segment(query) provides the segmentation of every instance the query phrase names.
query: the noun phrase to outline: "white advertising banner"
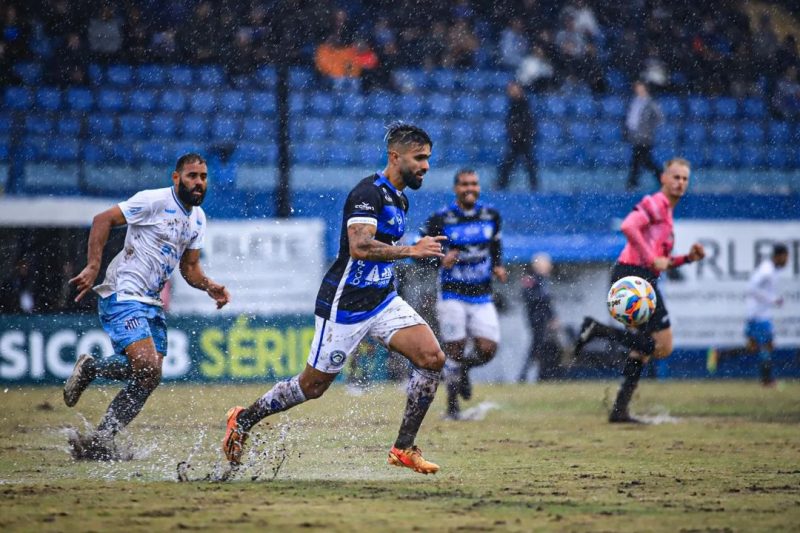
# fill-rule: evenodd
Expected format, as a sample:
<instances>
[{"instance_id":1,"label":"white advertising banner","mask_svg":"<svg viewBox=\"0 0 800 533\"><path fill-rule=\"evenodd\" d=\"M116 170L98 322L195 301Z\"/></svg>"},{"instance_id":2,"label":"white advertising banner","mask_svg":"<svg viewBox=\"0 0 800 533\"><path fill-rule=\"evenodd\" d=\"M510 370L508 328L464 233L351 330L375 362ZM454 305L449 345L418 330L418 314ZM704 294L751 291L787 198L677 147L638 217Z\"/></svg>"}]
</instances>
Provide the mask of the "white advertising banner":
<instances>
[{"instance_id":1,"label":"white advertising banner","mask_svg":"<svg viewBox=\"0 0 800 533\"><path fill-rule=\"evenodd\" d=\"M800 221L765 221L675 220L675 253L686 253L693 242L703 243L707 256L703 261L683 266L679 270L682 279L670 280L663 276L660 284L671 319L676 347L736 346L744 344L745 296L749 277L759 262L769 258L774 244L779 241L789 247L789 262L779 275L778 289L783 298L783 305L774 309L774 322L776 347L800 346Z\"/></svg>"},{"instance_id":2,"label":"white advertising banner","mask_svg":"<svg viewBox=\"0 0 800 533\"><path fill-rule=\"evenodd\" d=\"M209 220L200 262L206 274L217 282L226 286L231 295L231 303L218 312L229 314L251 313L256 314L311 314L314 310L316 296L324 271L324 223L318 219L264 219L255 221L231 221ZM208 314L217 312L215 305L206 293L190 287L177 271L172 278L173 287L168 311L178 314Z\"/></svg>"}]
</instances>

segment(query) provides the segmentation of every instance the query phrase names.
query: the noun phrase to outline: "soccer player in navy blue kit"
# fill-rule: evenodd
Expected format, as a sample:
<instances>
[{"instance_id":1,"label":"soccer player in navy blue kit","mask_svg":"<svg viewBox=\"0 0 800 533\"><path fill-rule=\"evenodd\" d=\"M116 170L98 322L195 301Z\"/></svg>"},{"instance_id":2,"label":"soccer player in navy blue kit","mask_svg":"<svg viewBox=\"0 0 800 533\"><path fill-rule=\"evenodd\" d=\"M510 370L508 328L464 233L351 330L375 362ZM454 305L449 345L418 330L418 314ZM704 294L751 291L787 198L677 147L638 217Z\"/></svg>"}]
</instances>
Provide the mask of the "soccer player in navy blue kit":
<instances>
[{"instance_id":1,"label":"soccer player in navy blue kit","mask_svg":"<svg viewBox=\"0 0 800 533\"><path fill-rule=\"evenodd\" d=\"M447 391L447 418L460 419L459 395L467 400L472 396L468 374L468 369L488 363L495 355L500 337L498 314L493 302L492 287L493 277L504 283L507 279L507 272L502 264L501 217L495 209L478 201L481 189L478 175L473 169L457 170L454 179L455 202L430 216L422 230L424 236L446 236L445 255L438 263L440 268L437 313L441 338L447 359L444 374ZM473 339L473 350L466 354L468 339Z\"/></svg>"},{"instance_id":2,"label":"soccer player in navy blue kit","mask_svg":"<svg viewBox=\"0 0 800 533\"><path fill-rule=\"evenodd\" d=\"M349 194L345 203L338 257L323 278L316 301L315 334L305 369L297 376L279 383L247 408L233 407L227 413L227 430L222 446L227 459L234 465L239 464L248 433L254 425L267 416L286 410L310 399L319 398L334 380L367 334L405 357L413 364L407 390L408 398L398 436L389 453L388 464L409 468L423 474L437 473L439 466L424 459L415 442L416 435L436 392L445 357L430 327L397 293L393 262L398 259L443 258L442 244L446 237L425 237L412 246L397 246L405 231L408 200L403 191L420 189L429 166L432 142L427 133L415 125L399 122L389 126L386 136L388 159L385 169L361 180Z\"/></svg>"}]
</instances>

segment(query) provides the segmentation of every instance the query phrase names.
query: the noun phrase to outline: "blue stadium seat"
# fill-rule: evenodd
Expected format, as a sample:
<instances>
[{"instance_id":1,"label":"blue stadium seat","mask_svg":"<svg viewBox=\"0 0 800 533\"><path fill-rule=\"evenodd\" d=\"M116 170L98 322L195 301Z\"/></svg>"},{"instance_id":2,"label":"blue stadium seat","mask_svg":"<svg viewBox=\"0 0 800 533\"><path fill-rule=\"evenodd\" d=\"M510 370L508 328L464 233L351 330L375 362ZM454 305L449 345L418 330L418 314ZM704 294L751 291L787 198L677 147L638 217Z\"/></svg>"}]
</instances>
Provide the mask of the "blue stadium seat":
<instances>
[{"instance_id":1,"label":"blue stadium seat","mask_svg":"<svg viewBox=\"0 0 800 533\"><path fill-rule=\"evenodd\" d=\"M684 109L680 98L672 96L668 96L659 99L658 103L661 108L665 118L672 120L677 119L682 119L685 115Z\"/></svg>"},{"instance_id":2,"label":"blue stadium seat","mask_svg":"<svg viewBox=\"0 0 800 533\"><path fill-rule=\"evenodd\" d=\"M49 111L58 111L61 107L61 91L57 88L48 87L38 88L36 95L36 100L35 107L40 110Z\"/></svg>"},{"instance_id":3,"label":"blue stadium seat","mask_svg":"<svg viewBox=\"0 0 800 533\"><path fill-rule=\"evenodd\" d=\"M588 145L593 141L595 132L594 124L590 122L574 122L569 124L568 128L569 132L569 137L578 145Z\"/></svg>"},{"instance_id":4,"label":"blue stadium seat","mask_svg":"<svg viewBox=\"0 0 800 533\"><path fill-rule=\"evenodd\" d=\"M753 119L762 119L766 118L767 114L766 106L763 100L759 98L746 98L743 103L743 112L745 117Z\"/></svg>"},{"instance_id":5,"label":"blue stadium seat","mask_svg":"<svg viewBox=\"0 0 800 533\"><path fill-rule=\"evenodd\" d=\"M366 104L366 112L375 117L387 117L393 113L394 109L393 95L391 93L384 91L377 91L367 95Z\"/></svg>"},{"instance_id":6,"label":"blue stadium seat","mask_svg":"<svg viewBox=\"0 0 800 533\"><path fill-rule=\"evenodd\" d=\"M605 120L598 123L597 126L597 137L600 144L607 145L611 143L621 142L623 139L623 135L621 123L618 121ZM659 129L659 135L662 133Z\"/></svg>"},{"instance_id":7,"label":"blue stadium seat","mask_svg":"<svg viewBox=\"0 0 800 533\"><path fill-rule=\"evenodd\" d=\"M96 113L90 115L87 120L88 132L91 137L110 138L115 136L116 126L113 114Z\"/></svg>"},{"instance_id":8,"label":"blue stadium seat","mask_svg":"<svg viewBox=\"0 0 800 533\"><path fill-rule=\"evenodd\" d=\"M623 168L630 162L630 146L625 143L619 142L613 142L608 144L594 144L589 147L588 156L589 160L588 162L589 166L604 168Z\"/></svg>"},{"instance_id":9,"label":"blue stadium seat","mask_svg":"<svg viewBox=\"0 0 800 533\"><path fill-rule=\"evenodd\" d=\"M94 106L94 98L92 93L90 90L82 88L71 88L66 91L66 95L65 97L68 108L73 111L90 111Z\"/></svg>"},{"instance_id":10,"label":"blue stadium seat","mask_svg":"<svg viewBox=\"0 0 800 533\"><path fill-rule=\"evenodd\" d=\"M334 143L327 145L323 152L323 157L325 165L338 166L342 167L352 165L359 157L357 147L352 143L349 142L345 143Z\"/></svg>"},{"instance_id":11,"label":"blue stadium seat","mask_svg":"<svg viewBox=\"0 0 800 533\"><path fill-rule=\"evenodd\" d=\"M730 120L738 118L739 113L737 101L733 98L729 97L718 97L713 99L714 114L717 119Z\"/></svg>"},{"instance_id":12,"label":"blue stadium seat","mask_svg":"<svg viewBox=\"0 0 800 533\"><path fill-rule=\"evenodd\" d=\"M366 106L366 100L362 95L355 93L345 93L336 96L337 104L337 113L349 117L363 117Z\"/></svg>"},{"instance_id":13,"label":"blue stadium seat","mask_svg":"<svg viewBox=\"0 0 800 533\"><path fill-rule=\"evenodd\" d=\"M97 108L102 111L117 112L125 110L127 107L127 98L125 93L116 89L103 88L99 90L97 97Z\"/></svg>"},{"instance_id":14,"label":"blue stadium seat","mask_svg":"<svg viewBox=\"0 0 800 533\"><path fill-rule=\"evenodd\" d=\"M180 129L182 138L200 142L206 140L208 137L208 122L204 116L195 114L182 116Z\"/></svg>"},{"instance_id":15,"label":"blue stadium seat","mask_svg":"<svg viewBox=\"0 0 800 533\"><path fill-rule=\"evenodd\" d=\"M496 165L500 161L503 156L503 144L482 144L478 146L477 160L482 163L489 165Z\"/></svg>"},{"instance_id":16,"label":"blue stadium seat","mask_svg":"<svg viewBox=\"0 0 800 533\"><path fill-rule=\"evenodd\" d=\"M688 117L694 120L703 119L710 119L712 112L708 98L696 96L687 98L687 103Z\"/></svg>"},{"instance_id":17,"label":"blue stadium seat","mask_svg":"<svg viewBox=\"0 0 800 533\"><path fill-rule=\"evenodd\" d=\"M112 159L111 151L112 141L105 139L95 139L90 142L88 142L84 145L83 156L86 163L93 164L99 164L104 163Z\"/></svg>"},{"instance_id":18,"label":"blue stadium seat","mask_svg":"<svg viewBox=\"0 0 800 533\"><path fill-rule=\"evenodd\" d=\"M275 94L271 92L256 91L248 93L247 98L247 108L250 114L258 116L264 115L271 116L276 113L276 109Z\"/></svg>"},{"instance_id":19,"label":"blue stadium seat","mask_svg":"<svg viewBox=\"0 0 800 533\"><path fill-rule=\"evenodd\" d=\"M262 87L268 89L274 89L277 83L277 73L275 68L271 66L262 66L254 74L254 78L257 84Z\"/></svg>"},{"instance_id":20,"label":"blue stadium seat","mask_svg":"<svg viewBox=\"0 0 800 533\"><path fill-rule=\"evenodd\" d=\"M552 118L564 118L567 114L567 102L565 97L554 95L549 95L544 98L544 112L547 117Z\"/></svg>"},{"instance_id":21,"label":"blue stadium seat","mask_svg":"<svg viewBox=\"0 0 800 533\"><path fill-rule=\"evenodd\" d=\"M290 92L289 99L289 108L290 114L294 114L299 115L305 114L306 98L304 94L300 92Z\"/></svg>"},{"instance_id":22,"label":"blue stadium seat","mask_svg":"<svg viewBox=\"0 0 800 533\"><path fill-rule=\"evenodd\" d=\"M109 154L109 158L114 161L128 165L132 165L139 162L139 156L132 145L128 143L116 142L110 144Z\"/></svg>"},{"instance_id":23,"label":"blue stadium seat","mask_svg":"<svg viewBox=\"0 0 800 533\"><path fill-rule=\"evenodd\" d=\"M429 73L432 90L447 92L453 91L456 87L456 72L450 69L438 69Z\"/></svg>"},{"instance_id":24,"label":"blue stadium seat","mask_svg":"<svg viewBox=\"0 0 800 533\"><path fill-rule=\"evenodd\" d=\"M225 90L219 96L219 106L221 111L230 114L241 114L245 112L247 108L247 104L244 92L237 90Z\"/></svg>"},{"instance_id":25,"label":"blue stadium seat","mask_svg":"<svg viewBox=\"0 0 800 533\"><path fill-rule=\"evenodd\" d=\"M719 121L712 123L711 130L711 137L713 141L719 144L726 144L734 142L738 139L738 131L734 123L723 121Z\"/></svg>"},{"instance_id":26,"label":"blue stadium seat","mask_svg":"<svg viewBox=\"0 0 800 533\"><path fill-rule=\"evenodd\" d=\"M333 118L330 125L331 138L342 141L342 144L348 144L352 141L357 140L361 138L361 133L358 122L350 118Z\"/></svg>"},{"instance_id":27,"label":"blue stadium seat","mask_svg":"<svg viewBox=\"0 0 800 533\"><path fill-rule=\"evenodd\" d=\"M486 113L490 116L500 116L506 114L508 103L505 95L497 94L493 94L487 97L486 108Z\"/></svg>"},{"instance_id":28,"label":"blue stadium seat","mask_svg":"<svg viewBox=\"0 0 800 533\"><path fill-rule=\"evenodd\" d=\"M300 90L307 91L313 89L315 85L314 75L311 69L303 67L291 67L289 70L289 84L290 90Z\"/></svg>"},{"instance_id":29,"label":"blue stadium seat","mask_svg":"<svg viewBox=\"0 0 800 533\"><path fill-rule=\"evenodd\" d=\"M10 141L8 137L4 136L0 136L0 161L5 163L9 161L9 147Z\"/></svg>"},{"instance_id":30,"label":"blue stadium seat","mask_svg":"<svg viewBox=\"0 0 800 533\"><path fill-rule=\"evenodd\" d=\"M307 142L318 142L328 138L328 125L324 119L311 117L309 118L301 119L299 124L300 128L300 138Z\"/></svg>"},{"instance_id":31,"label":"blue stadium seat","mask_svg":"<svg viewBox=\"0 0 800 533\"><path fill-rule=\"evenodd\" d=\"M431 93L428 97L428 105L431 112L434 116L441 118L447 118L451 116L453 107L453 99L449 95L438 93Z\"/></svg>"},{"instance_id":32,"label":"blue stadium seat","mask_svg":"<svg viewBox=\"0 0 800 533\"><path fill-rule=\"evenodd\" d=\"M308 102L309 111L314 115L320 117L328 117L332 115L334 111L334 101L332 97L329 93L319 91L315 91L311 95Z\"/></svg>"},{"instance_id":33,"label":"blue stadium seat","mask_svg":"<svg viewBox=\"0 0 800 533\"><path fill-rule=\"evenodd\" d=\"M480 138L484 144L494 144L501 145L505 144L506 136L505 123L500 120L484 120L480 122L481 129Z\"/></svg>"},{"instance_id":34,"label":"blue stadium seat","mask_svg":"<svg viewBox=\"0 0 800 533\"><path fill-rule=\"evenodd\" d=\"M425 101L419 94L404 94L397 97L397 108L401 116L410 117L414 117L422 115L425 110Z\"/></svg>"},{"instance_id":35,"label":"blue stadium seat","mask_svg":"<svg viewBox=\"0 0 800 533\"><path fill-rule=\"evenodd\" d=\"M18 155L23 161L39 161L44 157L44 153L48 144L52 142L50 138L46 136L26 136L23 140L19 148Z\"/></svg>"},{"instance_id":36,"label":"blue stadium seat","mask_svg":"<svg viewBox=\"0 0 800 533\"><path fill-rule=\"evenodd\" d=\"M681 132L684 128L677 121L668 120L659 126L656 135L656 143L661 144L676 145L679 141Z\"/></svg>"},{"instance_id":37,"label":"blue stadium seat","mask_svg":"<svg viewBox=\"0 0 800 533\"><path fill-rule=\"evenodd\" d=\"M106 71L106 80L109 84L124 88L131 86L134 78L133 73L133 68L126 65L110 65Z\"/></svg>"},{"instance_id":38,"label":"blue stadium seat","mask_svg":"<svg viewBox=\"0 0 800 533\"><path fill-rule=\"evenodd\" d=\"M710 164L710 159L707 153L708 151L705 144L685 144L681 151L681 155L689 160L694 168L700 168Z\"/></svg>"},{"instance_id":39,"label":"blue stadium seat","mask_svg":"<svg viewBox=\"0 0 800 533\"><path fill-rule=\"evenodd\" d=\"M538 129L538 138L542 140L546 140L549 142L559 142L563 140L564 132L560 122L555 120L544 120L540 122ZM503 135L505 135L505 131L503 131Z\"/></svg>"},{"instance_id":40,"label":"blue stadium seat","mask_svg":"<svg viewBox=\"0 0 800 533\"><path fill-rule=\"evenodd\" d=\"M166 68L166 75L171 85L179 87L189 87L193 85L193 80L192 69L189 67L176 65Z\"/></svg>"},{"instance_id":41,"label":"blue stadium seat","mask_svg":"<svg viewBox=\"0 0 800 533\"><path fill-rule=\"evenodd\" d=\"M718 144L716 145L712 145L709 152L709 164L715 168L730 169L737 167L739 165L740 155L737 145L729 144Z\"/></svg>"},{"instance_id":42,"label":"blue stadium seat","mask_svg":"<svg viewBox=\"0 0 800 533\"><path fill-rule=\"evenodd\" d=\"M430 88L430 80L428 75L423 69L405 68L402 68L394 70L393 75L398 84L406 91L421 92Z\"/></svg>"},{"instance_id":43,"label":"blue stadium seat","mask_svg":"<svg viewBox=\"0 0 800 533\"><path fill-rule=\"evenodd\" d=\"M135 68L135 77L137 85L141 87L152 87L161 88L167 83L167 73L165 67L158 65L142 65Z\"/></svg>"},{"instance_id":44,"label":"blue stadium seat","mask_svg":"<svg viewBox=\"0 0 800 533\"><path fill-rule=\"evenodd\" d=\"M118 116L118 124L121 137L125 138L140 139L146 139L150 134L148 122L145 116L140 114L126 114Z\"/></svg>"},{"instance_id":45,"label":"blue stadium seat","mask_svg":"<svg viewBox=\"0 0 800 533\"><path fill-rule=\"evenodd\" d=\"M766 161L766 152L763 146L756 144L747 143L740 147L741 153L741 166L748 169L762 168Z\"/></svg>"},{"instance_id":46,"label":"blue stadium seat","mask_svg":"<svg viewBox=\"0 0 800 533\"><path fill-rule=\"evenodd\" d=\"M370 116L362 121L362 137L368 141L365 142L375 143L382 139L386 132L385 128L386 124L385 120L381 118L376 118L370 115Z\"/></svg>"},{"instance_id":47,"label":"blue stadium seat","mask_svg":"<svg viewBox=\"0 0 800 533\"><path fill-rule=\"evenodd\" d=\"M706 142L708 135L708 133L705 125L701 123L688 123L684 129L684 144L691 144L700 145Z\"/></svg>"},{"instance_id":48,"label":"blue stadium seat","mask_svg":"<svg viewBox=\"0 0 800 533\"><path fill-rule=\"evenodd\" d=\"M304 142L294 143L290 150L294 163L302 165L319 165L325 162L323 157L324 147L321 142L310 142L306 141Z\"/></svg>"},{"instance_id":49,"label":"blue stadium seat","mask_svg":"<svg viewBox=\"0 0 800 533\"><path fill-rule=\"evenodd\" d=\"M241 137L240 136L241 124L239 120L231 117L220 116L213 119L211 127L211 131L212 139L216 141L224 141L231 142Z\"/></svg>"},{"instance_id":50,"label":"blue stadium seat","mask_svg":"<svg viewBox=\"0 0 800 533\"><path fill-rule=\"evenodd\" d=\"M181 112L185 110L187 104L185 95L183 91L175 89L171 89L162 92L159 104L161 111Z\"/></svg>"},{"instance_id":51,"label":"blue stadium seat","mask_svg":"<svg viewBox=\"0 0 800 533\"><path fill-rule=\"evenodd\" d=\"M580 120L594 119L597 115L597 106L594 100L591 96L576 96L567 100L569 110L573 116Z\"/></svg>"},{"instance_id":52,"label":"blue stadium seat","mask_svg":"<svg viewBox=\"0 0 800 533\"><path fill-rule=\"evenodd\" d=\"M22 87L7 87L5 91L5 97L4 99L5 107L15 110L26 110L31 108L33 101L33 95L30 89Z\"/></svg>"},{"instance_id":53,"label":"blue stadium seat","mask_svg":"<svg viewBox=\"0 0 800 533\"><path fill-rule=\"evenodd\" d=\"M104 68L97 64L92 63L87 67L87 71L88 77L90 81L92 86L98 87L104 85L106 81L105 76L105 72Z\"/></svg>"},{"instance_id":54,"label":"blue stadium seat","mask_svg":"<svg viewBox=\"0 0 800 533\"><path fill-rule=\"evenodd\" d=\"M78 137L81 132L81 118L75 115L60 114L56 122L56 130L62 135L69 137Z\"/></svg>"},{"instance_id":55,"label":"blue stadium seat","mask_svg":"<svg viewBox=\"0 0 800 533\"><path fill-rule=\"evenodd\" d=\"M146 162L156 165L165 165L171 163L174 157L174 153L169 141L163 140L154 140L138 143L133 147L137 155Z\"/></svg>"},{"instance_id":56,"label":"blue stadium seat","mask_svg":"<svg viewBox=\"0 0 800 533\"><path fill-rule=\"evenodd\" d=\"M259 142L251 141L245 141L237 144L236 148L233 154L233 159L237 162L246 164L265 165L275 164L277 160L277 148L273 143L260 141Z\"/></svg>"},{"instance_id":57,"label":"blue stadium seat","mask_svg":"<svg viewBox=\"0 0 800 533\"><path fill-rule=\"evenodd\" d=\"M386 161L386 156L380 145L375 143L374 141L369 141L355 144L355 155L356 159L355 163L363 167L368 167L377 168L381 165L384 165Z\"/></svg>"},{"instance_id":58,"label":"blue stadium seat","mask_svg":"<svg viewBox=\"0 0 800 533\"><path fill-rule=\"evenodd\" d=\"M46 144L44 152L41 156L45 159L49 161L61 163L69 163L77 161L80 157L80 143L77 139L62 137Z\"/></svg>"},{"instance_id":59,"label":"blue stadium seat","mask_svg":"<svg viewBox=\"0 0 800 533\"><path fill-rule=\"evenodd\" d=\"M42 79L42 67L40 63L34 62L20 62L13 65L13 71L22 81L24 85L31 86L35 86L40 84Z\"/></svg>"},{"instance_id":60,"label":"blue stadium seat","mask_svg":"<svg viewBox=\"0 0 800 533\"><path fill-rule=\"evenodd\" d=\"M620 71L616 69L608 69L605 73L605 80L611 93L621 93L626 92L630 83L626 76Z\"/></svg>"},{"instance_id":61,"label":"blue stadium seat","mask_svg":"<svg viewBox=\"0 0 800 533\"><path fill-rule=\"evenodd\" d=\"M789 155L789 147L785 145L768 145L766 151L766 164L769 168L776 169L783 169L789 167L791 162Z\"/></svg>"},{"instance_id":62,"label":"blue stadium seat","mask_svg":"<svg viewBox=\"0 0 800 533\"><path fill-rule=\"evenodd\" d=\"M129 93L129 107L131 111L142 112L151 112L156 109L158 102L158 91L151 89L135 89Z\"/></svg>"},{"instance_id":63,"label":"blue stadium seat","mask_svg":"<svg viewBox=\"0 0 800 533\"><path fill-rule=\"evenodd\" d=\"M249 116L244 118L242 125L242 138L252 141L265 142L272 142L274 130L271 122L265 119Z\"/></svg>"},{"instance_id":64,"label":"blue stadium seat","mask_svg":"<svg viewBox=\"0 0 800 533\"><path fill-rule=\"evenodd\" d=\"M760 122L746 121L741 124L740 129L742 140L748 143L760 144L764 142L765 138L765 131L763 126Z\"/></svg>"},{"instance_id":65,"label":"blue stadium seat","mask_svg":"<svg viewBox=\"0 0 800 533\"><path fill-rule=\"evenodd\" d=\"M450 142L457 147L464 148L469 145L476 143L480 133L476 130L477 126L475 121L463 120L450 120L449 126L446 126L450 133ZM459 164L465 164L470 162L461 157L456 158L462 160Z\"/></svg>"},{"instance_id":66,"label":"blue stadium seat","mask_svg":"<svg viewBox=\"0 0 800 533\"><path fill-rule=\"evenodd\" d=\"M170 137L176 134L178 129L177 121L175 115L170 113L154 114L151 119L150 128L154 135L157 135L163 137Z\"/></svg>"},{"instance_id":67,"label":"blue stadium seat","mask_svg":"<svg viewBox=\"0 0 800 533\"><path fill-rule=\"evenodd\" d=\"M3 112L4 113L0 113L0 136L6 137L12 133L13 123L13 118L11 114Z\"/></svg>"},{"instance_id":68,"label":"blue stadium seat","mask_svg":"<svg viewBox=\"0 0 800 533\"><path fill-rule=\"evenodd\" d=\"M481 79L478 83L485 91L500 94L505 94L508 83L514 79L514 74L507 71L493 70L479 72ZM470 87L477 81L468 76L464 76L461 81L465 83L464 87Z\"/></svg>"},{"instance_id":69,"label":"blue stadium seat","mask_svg":"<svg viewBox=\"0 0 800 533\"><path fill-rule=\"evenodd\" d=\"M465 92L456 97L455 104L455 112L458 117L475 119L483 116L484 112L484 100L473 94Z\"/></svg>"},{"instance_id":70,"label":"blue stadium seat","mask_svg":"<svg viewBox=\"0 0 800 533\"><path fill-rule=\"evenodd\" d=\"M430 136L434 144L434 150L438 152L440 148L448 143L450 139L450 135L449 122L442 120L432 120L422 123L421 125ZM365 139L365 141L369 141L369 139Z\"/></svg>"},{"instance_id":71,"label":"blue stadium seat","mask_svg":"<svg viewBox=\"0 0 800 533\"><path fill-rule=\"evenodd\" d=\"M193 113L208 114L216 111L217 102L215 93L207 90L203 90L199 91L194 91L189 93L189 108Z\"/></svg>"},{"instance_id":72,"label":"blue stadium seat","mask_svg":"<svg viewBox=\"0 0 800 533\"><path fill-rule=\"evenodd\" d=\"M770 121L768 125L768 136L770 144L787 144L791 138L791 128L788 122Z\"/></svg>"},{"instance_id":73,"label":"blue stadium seat","mask_svg":"<svg viewBox=\"0 0 800 533\"><path fill-rule=\"evenodd\" d=\"M621 97L615 96L608 96L610 97L605 97L600 100L601 117L610 120L621 120L626 114L626 107L625 102Z\"/></svg>"},{"instance_id":74,"label":"blue stadium seat","mask_svg":"<svg viewBox=\"0 0 800 533\"><path fill-rule=\"evenodd\" d=\"M28 135L41 135L43 136L51 133L54 129L54 123L52 118L47 115L41 114L28 114L25 118L25 130Z\"/></svg>"},{"instance_id":75,"label":"blue stadium seat","mask_svg":"<svg viewBox=\"0 0 800 533\"><path fill-rule=\"evenodd\" d=\"M216 66L202 66L195 69L195 82L202 86L212 88L217 88L224 84L225 80L225 75L221 68Z\"/></svg>"}]
</instances>

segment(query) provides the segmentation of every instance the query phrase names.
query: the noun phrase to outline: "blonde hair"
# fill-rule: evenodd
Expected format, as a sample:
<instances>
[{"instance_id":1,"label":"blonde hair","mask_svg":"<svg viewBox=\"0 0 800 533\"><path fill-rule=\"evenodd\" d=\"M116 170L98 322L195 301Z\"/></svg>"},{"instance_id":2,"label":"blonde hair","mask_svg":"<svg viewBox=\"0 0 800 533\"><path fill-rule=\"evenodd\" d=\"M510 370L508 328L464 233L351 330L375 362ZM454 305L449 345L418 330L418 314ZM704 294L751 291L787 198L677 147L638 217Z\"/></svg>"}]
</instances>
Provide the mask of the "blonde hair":
<instances>
[{"instance_id":1,"label":"blonde hair","mask_svg":"<svg viewBox=\"0 0 800 533\"><path fill-rule=\"evenodd\" d=\"M686 167L691 169L691 165L689 160L685 158L681 157L673 157L664 164L663 169L665 171L673 164L678 164Z\"/></svg>"}]
</instances>

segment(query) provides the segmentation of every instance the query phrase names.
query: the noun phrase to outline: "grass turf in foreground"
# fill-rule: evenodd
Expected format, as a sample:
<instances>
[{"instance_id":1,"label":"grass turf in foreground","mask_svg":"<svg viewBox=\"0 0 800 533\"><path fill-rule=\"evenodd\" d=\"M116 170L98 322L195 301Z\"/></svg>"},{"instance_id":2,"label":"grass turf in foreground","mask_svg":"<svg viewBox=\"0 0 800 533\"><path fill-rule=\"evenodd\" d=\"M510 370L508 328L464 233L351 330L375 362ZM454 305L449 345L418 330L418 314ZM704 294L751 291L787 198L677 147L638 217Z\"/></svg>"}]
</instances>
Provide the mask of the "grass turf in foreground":
<instances>
[{"instance_id":1,"label":"grass turf in foreground","mask_svg":"<svg viewBox=\"0 0 800 533\"><path fill-rule=\"evenodd\" d=\"M224 413L233 403L249 403L265 390L267 386L166 385L159 389L122 440L138 459L119 463L74 462L67 452L62 428L69 424L83 429L82 415L96 423L117 389L90 389L75 409L64 408L58 388L12 388L1 394L0 430L4 438L0 455L0 530L70 531L200 529L262 530L266 527L341 530L437 529L613 531L626 530L796 530L800 515L800 383L790 382L778 389L762 389L754 382L644 382L633 408L666 423L643 427L609 425L606 421L606 399L615 392L617 384L592 382L528 386L477 386L473 403L492 401L500 406L481 421L451 422L438 418L445 408L440 395L422 429L418 443L443 470L433 477L386 465L386 455L397 430L405 396L392 385L377 386L361 397L350 397L336 386L323 397L272 419L270 426L258 426L247 464L227 482L175 483L177 463L188 460L192 479L214 474L222 469L219 445L224 429Z\"/></svg>"}]
</instances>

